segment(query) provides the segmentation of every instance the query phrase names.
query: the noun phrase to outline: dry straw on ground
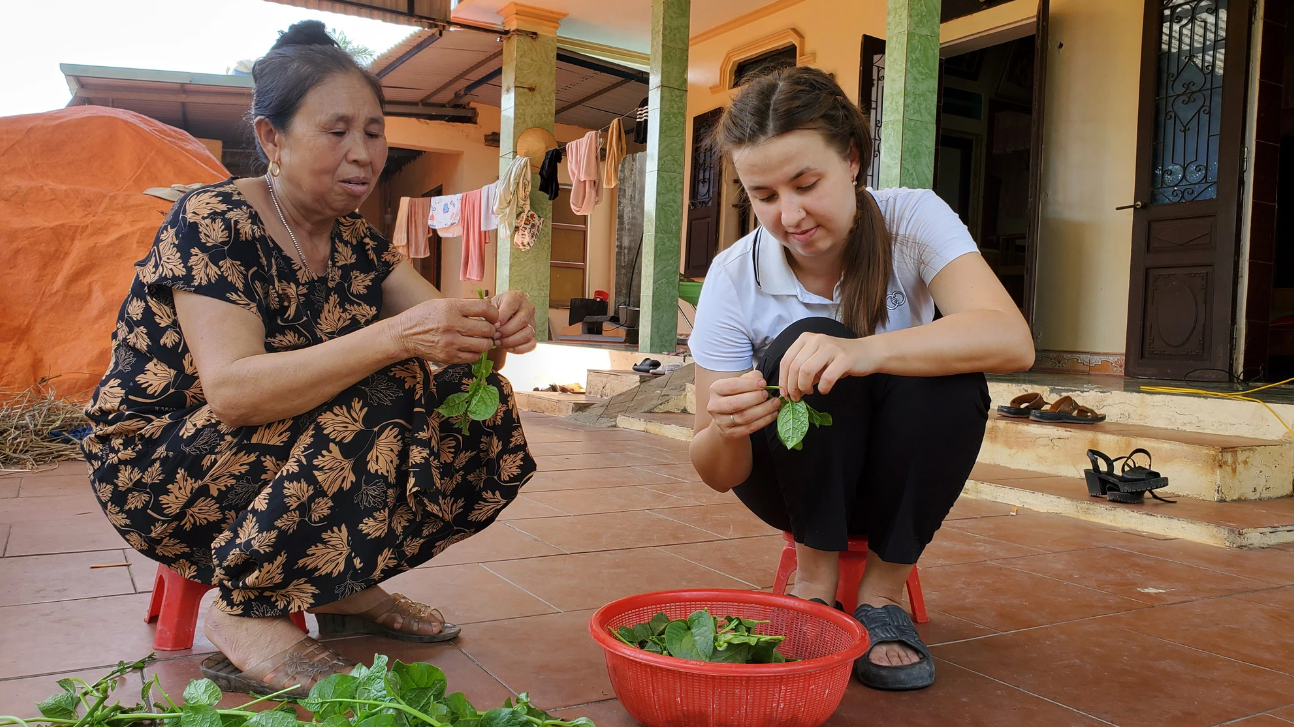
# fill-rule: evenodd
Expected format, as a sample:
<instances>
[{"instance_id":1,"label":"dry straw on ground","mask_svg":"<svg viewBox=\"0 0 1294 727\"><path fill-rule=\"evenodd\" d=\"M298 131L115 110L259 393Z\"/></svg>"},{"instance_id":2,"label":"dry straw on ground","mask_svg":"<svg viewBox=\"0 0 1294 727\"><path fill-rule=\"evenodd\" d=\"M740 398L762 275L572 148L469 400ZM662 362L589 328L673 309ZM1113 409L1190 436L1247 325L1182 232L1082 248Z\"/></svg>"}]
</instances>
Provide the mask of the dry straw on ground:
<instances>
[{"instance_id":1,"label":"dry straw on ground","mask_svg":"<svg viewBox=\"0 0 1294 727\"><path fill-rule=\"evenodd\" d=\"M48 434L54 430L69 431L88 424L83 412L84 402L59 397L47 384L47 378L23 390L11 387L0 387L0 470L15 471L29 471L64 460L79 459L81 455L77 445L66 440L57 441Z\"/></svg>"}]
</instances>

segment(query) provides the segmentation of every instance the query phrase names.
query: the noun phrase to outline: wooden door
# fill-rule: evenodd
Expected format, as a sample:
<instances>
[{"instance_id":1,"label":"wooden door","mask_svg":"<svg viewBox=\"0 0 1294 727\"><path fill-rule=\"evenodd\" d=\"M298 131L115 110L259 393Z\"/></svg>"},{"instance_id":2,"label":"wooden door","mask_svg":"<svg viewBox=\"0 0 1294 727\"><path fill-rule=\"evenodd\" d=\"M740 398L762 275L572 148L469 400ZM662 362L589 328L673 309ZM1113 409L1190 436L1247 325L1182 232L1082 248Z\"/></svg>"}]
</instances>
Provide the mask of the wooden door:
<instances>
[{"instance_id":1,"label":"wooden door","mask_svg":"<svg viewBox=\"0 0 1294 727\"><path fill-rule=\"evenodd\" d=\"M1034 82L1031 115L1031 140L1029 165L1028 218L1027 236L1025 240L1025 262L1022 312L1031 327L1034 323L1037 255L1038 250L1041 213L1041 194L1043 165L1045 92L1049 43L1049 0L1039 0L1034 41L1035 45L1033 78Z\"/></svg>"},{"instance_id":2,"label":"wooden door","mask_svg":"<svg viewBox=\"0 0 1294 727\"><path fill-rule=\"evenodd\" d=\"M722 113L722 108L694 117L691 150L691 169L689 203L685 233L686 247L685 275L692 277L704 277L718 250L718 229L722 175L719 156L710 143L710 137L716 124Z\"/></svg>"},{"instance_id":3,"label":"wooden door","mask_svg":"<svg viewBox=\"0 0 1294 727\"><path fill-rule=\"evenodd\" d=\"M1251 0L1147 0L1144 24L1135 198L1128 201L1134 210L1125 370L1131 376L1176 378L1199 371L1202 378L1224 379L1229 372L1236 275L1238 212L1250 24Z\"/></svg>"}]
</instances>

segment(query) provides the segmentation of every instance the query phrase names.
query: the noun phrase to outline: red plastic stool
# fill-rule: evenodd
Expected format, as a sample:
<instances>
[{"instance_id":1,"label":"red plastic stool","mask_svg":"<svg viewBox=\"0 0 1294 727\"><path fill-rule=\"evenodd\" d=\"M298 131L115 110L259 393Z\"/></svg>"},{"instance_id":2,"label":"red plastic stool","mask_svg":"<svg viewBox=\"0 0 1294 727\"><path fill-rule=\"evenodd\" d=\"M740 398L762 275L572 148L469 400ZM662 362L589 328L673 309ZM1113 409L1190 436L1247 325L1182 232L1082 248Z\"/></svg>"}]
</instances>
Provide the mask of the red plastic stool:
<instances>
[{"instance_id":1,"label":"red plastic stool","mask_svg":"<svg viewBox=\"0 0 1294 727\"><path fill-rule=\"evenodd\" d=\"M159 564L147 616L145 623L158 622L154 643L154 649L166 651L188 649L193 645L201 596L215 586L184 578L165 565ZM303 631L308 631L303 612L292 612L289 618Z\"/></svg>"},{"instance_id":2,"label":"red plastic stool","mask_svg":"<svg viewBox=\"0 0 1294 727\"><path fill-rule=\"evenodd\" d=\"M867 538L851 537L848 542L848 550L839 555L840 577L836 599L842 603L846 612L852 614L857 606L857 591L866 566ZM780 560L772 593L785 595L790 576L797 568L796 546L792 533L784 532L783 537L786 542ZM921 588L917 569L914 565L906 583L915 623L925 623L929 621Z\"/></svg>"}]
</instances>

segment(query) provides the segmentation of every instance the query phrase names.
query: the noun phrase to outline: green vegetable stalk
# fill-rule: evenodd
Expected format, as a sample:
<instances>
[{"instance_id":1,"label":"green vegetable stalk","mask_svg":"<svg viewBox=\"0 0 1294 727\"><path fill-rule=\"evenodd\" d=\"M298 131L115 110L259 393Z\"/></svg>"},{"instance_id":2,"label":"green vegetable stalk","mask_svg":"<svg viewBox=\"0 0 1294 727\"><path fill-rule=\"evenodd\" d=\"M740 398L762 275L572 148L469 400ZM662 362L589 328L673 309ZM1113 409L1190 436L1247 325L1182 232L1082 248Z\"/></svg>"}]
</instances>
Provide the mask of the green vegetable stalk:
<instances>
[{"instance_id":1,"label":"green vegetable stalk","mask_svg":"<svg viewBox=\"0 0 1294 727\"><path fill-rule=\"evenodd\" d=\"M474 378L467 391L452 394L435 410L448 419L458 418L461 432L467 434L471 420L485 421L493 417L500 407L500 393L498 388L488 383L487 379L493 370L493 362L489 359L487 350L473 365L472 370ZM478 288L479 299L485 299L484 292Z\"/></svg>"},{"instance_id":2,"label":"green vegetable stalk","mask_svg":"<svg viewBox=\"0 0 1294 727\"><path fill-rule=\"evenodd\" d=\"M688 618L671 621L665 613L658 613L648 622L611 629L613 635L627 645L657 654L698 661L737 664L755 664L784 663L790 660L775 649L786 637L756 634L759 624L768 622L729 616L716 620L705 608L691 614Z\"/></svg>"},{"instance_id":3,"label":"green vegetable stalk","mask_svg":"<svg viewBox=\"0 0 1294 727\"><path fill-rule=\"evenodd\" d=\"M802 441L807 433L810 425L817 426L832 426L832 418L830 414L816 411L806 401L792 401L787 397L783 396L777 419L778 435L785 447L797 451L802 449ZM768 385L767 390L778 391L779 387Z\"/></svg>"},{"instance_id":4,"label":"green vegetable stalk","mask_svg":"<svg viewBox=\"0 0 1294 727\"><path fill-rule=\"evenodd\" d=\"M121 661L106 677L91 685L80 679L62 679L57 684L64 690L37 705L42 716L25 719L0 715L0 725L68 727L121 727L163 725L167 727L302 727L310 724L325 727L569 727L596 727L590 719L560 720L533 706L527 694L505 700L504 707L479 712L461 692L447 694L447 680L442 670L425 663L405 664L397 660L388 670L387 656L375 656L372 667L357 666L348 674L334 674L317 683L300 705L313 715L309 722L301 722L290 701L275 699L295 686L231 709L216 708L224 694L211 680L192 680L183 692L183 706L178 706L160 686L157 676L145 683L138 704L126 707L119 700L108 704L120 676L143 668L153 657L128 664ZM258 712L248 708L270 700L276 707Z\"/></svg>"}]
</instances>

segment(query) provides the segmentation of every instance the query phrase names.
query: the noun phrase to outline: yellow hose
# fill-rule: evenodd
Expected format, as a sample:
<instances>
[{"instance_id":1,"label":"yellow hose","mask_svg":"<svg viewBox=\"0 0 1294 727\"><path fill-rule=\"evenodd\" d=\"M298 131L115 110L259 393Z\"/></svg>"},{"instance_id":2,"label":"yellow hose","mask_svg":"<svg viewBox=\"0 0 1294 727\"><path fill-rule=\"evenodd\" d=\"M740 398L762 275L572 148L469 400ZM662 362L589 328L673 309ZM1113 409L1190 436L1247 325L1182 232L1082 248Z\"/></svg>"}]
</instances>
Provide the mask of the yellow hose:
<instances>
[{"instance_id":1,"label":"yellow hose","mask_svg":"<svg viewBox=\"0 0 1294 727\"><path fill-rule=\"evenodd\" d=\"M1156 393L1185 394L1258 403L1268 410L1294 438L1294 430L1265 402L1249 395L1271 388L1294 382L1294 377L1282 381L1243 391L1233 392L1219 392L1183 387L1157 386L1140 386L1141 391Z\"/></svg>"}]
</instances>

